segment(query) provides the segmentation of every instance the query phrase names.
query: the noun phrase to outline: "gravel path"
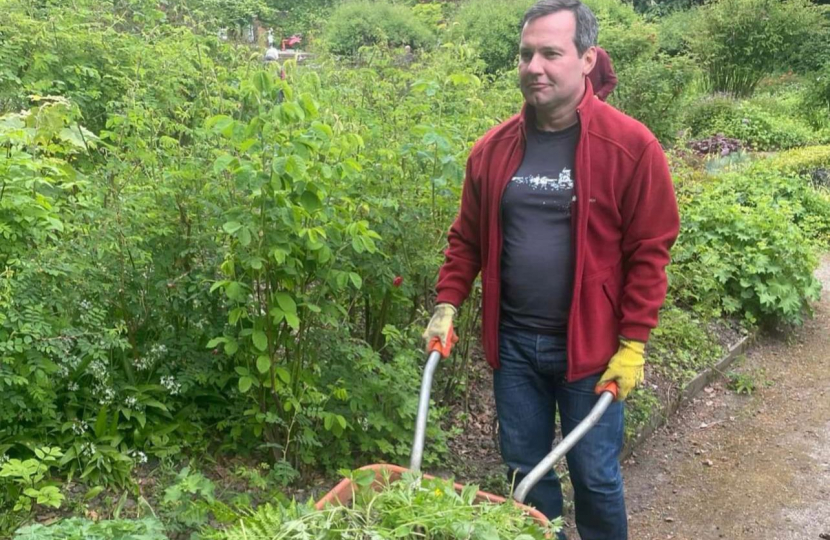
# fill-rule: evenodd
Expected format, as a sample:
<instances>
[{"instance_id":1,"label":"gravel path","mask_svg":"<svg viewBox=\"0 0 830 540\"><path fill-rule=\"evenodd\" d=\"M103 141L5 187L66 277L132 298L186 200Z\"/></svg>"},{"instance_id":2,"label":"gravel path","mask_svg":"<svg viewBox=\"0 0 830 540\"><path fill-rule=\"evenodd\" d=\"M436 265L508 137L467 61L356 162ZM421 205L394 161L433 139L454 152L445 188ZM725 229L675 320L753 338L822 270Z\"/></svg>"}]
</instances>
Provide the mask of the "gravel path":
<instances>
[{"instance_id":1,"label":"gravel path","mask_svg":"<svg viewBox=\"0 0 830 540\"><path fill-rule=\"evenodd\" d=\"M825 288L821 302L816 305L815 317L793 333L760 339L734 371L757 386L751 395L740 395L726 388L726 379L716 382L672 419L624 464L631 540L671 539L684 540L728 539L733 540L830 540L830 346L830 257L825 258L817 273Z\"/></svg>"}]
</instances>

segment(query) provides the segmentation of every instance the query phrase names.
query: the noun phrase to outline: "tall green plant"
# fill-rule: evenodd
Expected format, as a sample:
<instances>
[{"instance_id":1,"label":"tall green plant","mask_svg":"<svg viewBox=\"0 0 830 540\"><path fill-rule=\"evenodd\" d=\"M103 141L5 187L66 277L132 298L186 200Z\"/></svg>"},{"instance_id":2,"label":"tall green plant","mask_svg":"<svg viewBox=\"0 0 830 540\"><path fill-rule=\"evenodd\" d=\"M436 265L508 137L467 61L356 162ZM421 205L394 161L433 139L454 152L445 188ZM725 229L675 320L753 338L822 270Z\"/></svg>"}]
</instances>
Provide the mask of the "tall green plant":
<instances>
[{"instance_id":1,"label":"tall green plant","mask_svg":"<svg viewBox=\"0 0 830 540\"><path fill-rule=\"evenodd\" d=\"M707 71L712 90L727 92L737 96L751 95L761 78L777 69L788 67L800 51L802 44L821 31L821 16L816 6L807 0L718 0L696 10L696 16L690 29L688 39L692 53L698 57Z\"/></svg>"}]
</instances>

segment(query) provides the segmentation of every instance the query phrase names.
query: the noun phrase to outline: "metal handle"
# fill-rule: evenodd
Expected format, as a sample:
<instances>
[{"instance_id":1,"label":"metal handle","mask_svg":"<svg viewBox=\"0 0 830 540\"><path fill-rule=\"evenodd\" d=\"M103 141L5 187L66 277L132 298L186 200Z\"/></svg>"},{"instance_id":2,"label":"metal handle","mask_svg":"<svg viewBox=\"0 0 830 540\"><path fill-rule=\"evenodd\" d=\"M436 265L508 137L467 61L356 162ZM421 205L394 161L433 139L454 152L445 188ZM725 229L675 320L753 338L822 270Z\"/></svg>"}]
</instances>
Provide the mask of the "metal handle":
<instances>
[{"instance_id":1,"label":"metal handle","mask_svg":"<svg viewBox=\"0 0 830 540\"><path fill-rule=\"evenodd\" d=\"M434 373L442 356L441 351L434 350L429 354L421 386L414 438L410 462L410 470L418 472L420 470L422 461L426 427L428 417L431 389Z\"/></svg>"},{"instance_id":2,"label":"metal handle","mask_svg":"<svg viewBox=\"0 0 830 540\"><path fill-rule=\"evenodd\" d=\"M608 407L616 399L617 389L615 383L612 387L603 389L598 401L587 416L538 464L531 470L519 484L513 495L514 500L523 504L529 492L578 441L595 425Z\"/></svg>"}]
</instances>

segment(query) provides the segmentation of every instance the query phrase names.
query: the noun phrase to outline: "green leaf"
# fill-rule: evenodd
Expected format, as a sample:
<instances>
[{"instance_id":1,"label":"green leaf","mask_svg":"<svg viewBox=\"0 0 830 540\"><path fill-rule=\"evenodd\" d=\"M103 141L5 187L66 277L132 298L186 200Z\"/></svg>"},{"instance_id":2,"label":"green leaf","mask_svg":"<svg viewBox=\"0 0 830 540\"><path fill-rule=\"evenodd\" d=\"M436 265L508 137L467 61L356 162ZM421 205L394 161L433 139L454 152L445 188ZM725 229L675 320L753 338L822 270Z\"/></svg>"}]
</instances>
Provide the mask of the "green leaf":
<instances>
[{"instance_id":1,"label":"green leaf","mask_svg":"<svg viewBox=\"0 0 830 540\"><path fill-rule=\"evenodd\" d=\"M221 343L225 343L228 339L224 337L218 337L213 339L212 339L207 343L206 348L213 348L217 346L217 345Z\"/></svg>"},{"instance_id":2,"label":"green leaf","mask_svg":"<svg viewBox=\"0 0 830 540\"><path fill-rule=\"evenodd\" d=\"M271 364L270 357L262 355L258 357L256 361L256 365L259 372L263 374L267 373L269 371Z\"/></svg>"},{"instance_id":3,"label":"green leaf","mask_svg":"<svg viewBox=\"0 0 830 540\"><path fill-rule=\"evenodd\" d=\"M241 229L239 236L239 240L241 245L246 247L251 244L252 237L250 229L246 227Z\"/></svg>"},{"instance_id":4,"label":"green leaf","mask_svg":"<svg viewBox=\"0 0 830 540\"><path fill-rule=\"evenodd\" d=\"M231 131L235 121L230 117L226 115L216 115L206 120L206 128L215 133L220 133L227 136Z\"/></svg>"},{"instance_id":5,"label":"green leaf","mask_svg":"<svg viewBox=\"0 0 830 540\"><path fill-rule=\"evenodd\" d=\"M277 324L281 322L285 316L285 314L280 308L275 307L270 310L269 314L272 318L274 323Z\"/></svg>"},{"instance_id":6,"label":"green leaf","mask_svg":"<svg viewBox=\"0 0 830 540\"><path fill-rule=\"evenodd\" d=\"M362 279L357 273L351 272L350 271L349 276L349 277L356 289L361 289L362 285Z\"/></svg>"},{"instance_id":7,"label":"green leaf","mask_svg":"<svg viewBox=\"0 0 830 540\"><path fill-rule=\"evenodd\" d=\"M290 383L291 378L290 374L288 370L282 367L275 367L275 373L277 376L283 383L288 384Z\"/></svg>"},{"instance_id":8,"label":"green leaf","mask_svg":"<svg viewBox=\"0 0 830 540\"><path fill-rule=\"evenodd\" d=\"M250 377L245 376L239 379L238 385L240 392L245 393L252 387L253 381Z\"/></svg>"},{"instance_id":9,"label":"green leaf","mask_svg":"<svg viewBox=\"0 0 830 540\"><path fill-rule=\"evenodd\" d=\"M296 314L297 309L296 304L294 300L290 294L285 292L277 292L275 295L278 304L282 310L286 313Z\"/></svg>"},{"instance_id":10,"label":"green leaf","mask_svg":"<svg viewBox=\"0 0 830 540\"><path fill-rule=\"evenodd\" d=\"M296 314L292 313L285 313L285 317L287 322L292 329L298 330L300 326L300 321Z\"/></svg>"},{"instance_id":11,"label":"green leaf","mask_svg":"<svg viewBox=\"0 0 830 540\"><path fill-rule=\"evenodd\" d=\"M269 93L273 86L273 81L271 77L267 72L263 71L257 71L252 77L252 81L253 85L257 90L262 97Z\"/></svg>"},{"instance_id":12,"label":"green leaf","mask_svg":"<svg viewBox=\"0 0 830 540\"><path fill-rule=\"evenodd\" d=\"M268 340L266 335L263 331L259 330L255 330L252 336L253 342L256 348L261 351L265 351L268 346Z\"/></svg>"},{"instance_id":13,"label":"green leaf","mask_svg":"<svg viewBox=\"0 0 830 540\"><path fill-rule=\"evenodd\" d=\"M322 208L322 204L317 194L311 191L305 190L300 198L300 202L304 209L310 213L312 213Z\"/></svg>"},{"instance_id":14,"label":"green leaf","mask_svg":"<svg viewBox=\"0 0 830 540\"><path fill-rule=\"evenodd\" d=\"M239 343L235 340L230 339L225 343L224 350L227 356L233 356L237 352L239 348Z\"/></svg>"},{"instance_id":15,"label":"green leaf","mask_svg":"<svg viewBox=\"0 0 830 540\"><path fill-rule=\"evenodd\" d=\"M223 230L229 234L233 234L242 228L242 224L236 221L228 221L223 226Z\"/></svg>"},{"instance_id":16,"label":"green leaf","mask_svg":"<svg viewBox=\"0 0 830 540\"><path fill-rule=\"evenodd\" d=\"M243 291L241 284L237 280L229 283L225 290L226 295L230 299L239 301L244 300Z\"/></svg>"}]
</instances>

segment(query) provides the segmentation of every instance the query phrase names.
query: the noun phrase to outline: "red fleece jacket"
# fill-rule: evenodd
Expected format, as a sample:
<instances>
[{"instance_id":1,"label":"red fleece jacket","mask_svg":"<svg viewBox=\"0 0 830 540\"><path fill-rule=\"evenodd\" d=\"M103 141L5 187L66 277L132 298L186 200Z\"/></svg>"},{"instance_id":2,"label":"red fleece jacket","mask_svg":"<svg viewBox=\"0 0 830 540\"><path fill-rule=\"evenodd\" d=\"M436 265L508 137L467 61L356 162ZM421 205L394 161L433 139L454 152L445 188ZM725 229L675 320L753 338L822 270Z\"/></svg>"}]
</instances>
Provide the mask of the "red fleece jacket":
<instances>
[{"instance_id":1,"label":"red fleece jacket","mask_svg":"<svg viewBox=\"0 0 830 540\"><path fill-rule=\"evenodd\" d=\"M603 371L618 347L619 336L645 342L658 320L658 311L665 298L667 286L665 268L669 261L669 251L679 231L679 216L667 162L659 142L645 126L594 97L590 82L586 80L586 92L577 110L581 129L575 157L572 226L574 253L574 286L568 326L568 381L573 381ZM468 159L459 215L449 230L445 262L439 272L437 301L459 306L467 297L477 274L482 273L483 303L482 338L486 357L492 368L499 368L498 347L502 237L501 206L502 193L522 162L525 148L526 122L533 121L534 109L526 105L522 112L491 130L475 144Z\"/></svg>"},{"instance_id":2,"label":"red fleece jacket","mask_svg":"<svg viewBox=\"0 0 830 540\"><path fill-rule=\"evenodd\" d=\"M606 101L607 97L614 89L617 85L618 81L609 56L604 49L597 47L597 53L596 64L588 76L595 93L602 101Z\"/></svg>"}]
</instances>

